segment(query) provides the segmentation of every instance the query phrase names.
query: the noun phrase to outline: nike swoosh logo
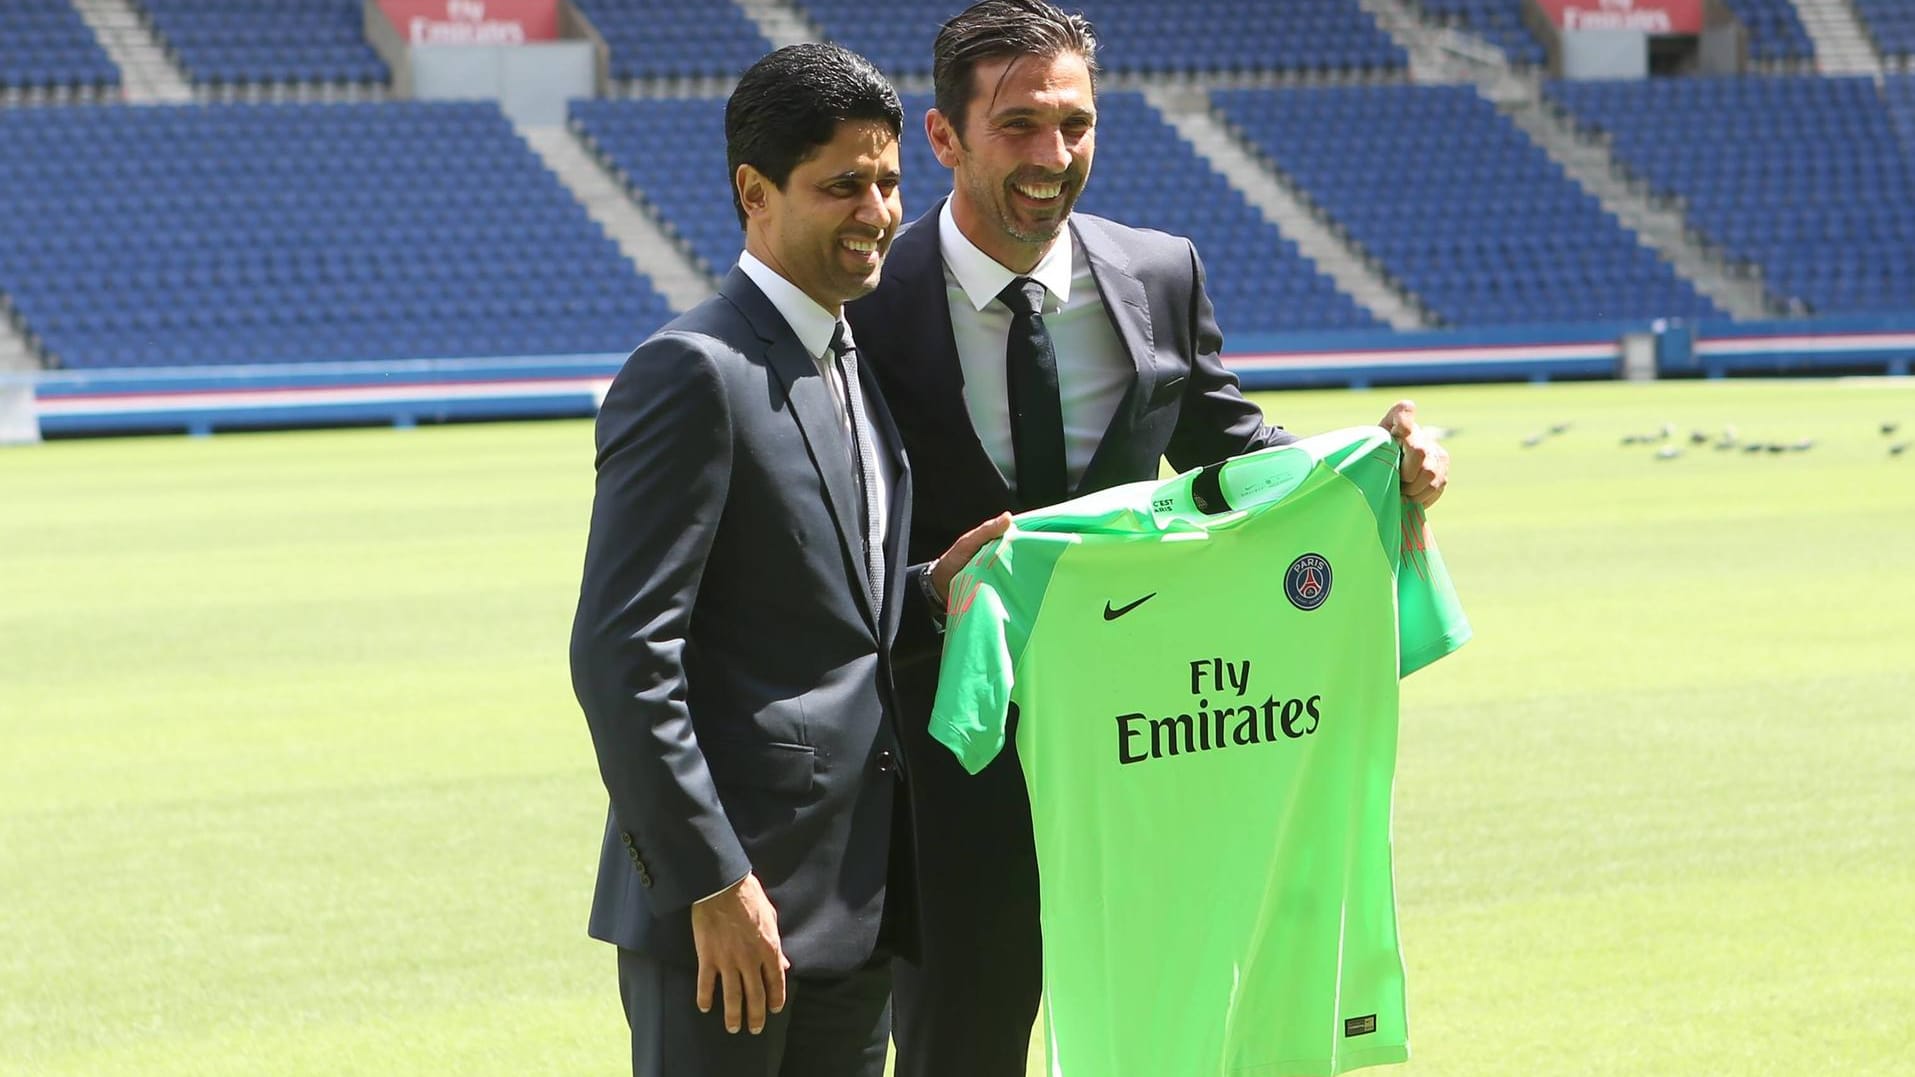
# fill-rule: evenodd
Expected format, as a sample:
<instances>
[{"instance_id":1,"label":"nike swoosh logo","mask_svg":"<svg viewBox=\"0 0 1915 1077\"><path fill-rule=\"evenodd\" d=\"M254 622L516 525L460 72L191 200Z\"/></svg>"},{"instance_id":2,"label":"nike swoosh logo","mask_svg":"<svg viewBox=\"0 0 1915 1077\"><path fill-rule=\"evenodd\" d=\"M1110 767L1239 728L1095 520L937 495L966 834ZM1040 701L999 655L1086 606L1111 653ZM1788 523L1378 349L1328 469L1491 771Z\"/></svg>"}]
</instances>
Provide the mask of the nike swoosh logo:
<instances>
[{"instance_id":1,"label":"nike swoosh logo","mask_svg":"<svg viewBox=\"0 0 1915 1077\"><path fill-rule=\"evenodd\" d=\"M1128 613L1155 596L1155 591L1114 610L1107 601L1103 612L1104 620L1109 621L1114 620Z\"/></svg>"}]
</instances>

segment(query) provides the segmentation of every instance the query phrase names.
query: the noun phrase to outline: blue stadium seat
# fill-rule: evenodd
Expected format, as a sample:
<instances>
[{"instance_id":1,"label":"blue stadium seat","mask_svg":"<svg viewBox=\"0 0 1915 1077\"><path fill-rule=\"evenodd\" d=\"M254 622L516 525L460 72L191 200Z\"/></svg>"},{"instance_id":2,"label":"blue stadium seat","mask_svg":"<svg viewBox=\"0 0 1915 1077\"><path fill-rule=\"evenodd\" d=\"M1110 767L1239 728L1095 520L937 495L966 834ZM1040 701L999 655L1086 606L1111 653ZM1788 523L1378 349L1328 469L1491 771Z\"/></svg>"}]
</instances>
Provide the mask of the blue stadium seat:
<instances>
[{"instance_id":1,"label":"blue stadium seat","mask_svg":"<svg viewBox=\"0 0 1915 1077\"><path fill-rule=\"evenodd\" d=\"M1915 6L1904 0L1849 0L1882 57L1905 63L1915 56Z\"/></svg>"},{"instance_id":2,"label":"blue stadium seat","mask_svg":"<svg viewBox=\"0 0 1915 1077\"><path fill-rule=\"evenodd\" d=\"M0 269L0 284L27 332L58 364L70 367L369 360L626 351L669 316L669 308L490 104L376 104L0 109Z\"/></svg>"},{"instance_id":3,"label":"blue stadium seat","mask_svg":"<svg viewBox=\"0 0 1915 1077\"><path fill-rule=\"evenodd\" d=\"M0 0L0 91L25 91L117 87L121 81L120 73L68 0Z\"/></svg>"},{"instance_id":4,"label":"blue stadium seat","mask_svg":"<svg viewBox=\"0 0 1915 1077\"><path fill-rule=\"evenodd\" d=\"M386 66L364 38L362 0L132 0L192 82L204 84L239 84L304 82L385 84L390 76Z\"/></svg>"},{"instance_id":5,"label":"blue stadium seat","mask_svg":"<svg viewBox=\"0 0 1915 1077\"><path fill-rule=\"evenodd\" d=\"M605 39L610 50L611 78L622 80L645 78L735 78L772 47L749 18L730 0L578 0L577 7Z\"/></svg>"},{"instance_id":6,"label":"blue stadium seat","mask_svg":"<svg viewBox=\"0 0 1915 1077\"><path fill-rule=\"evenodd\" d=\"M1285 0L1280 4L1254 0L1181 0L1173 5L1157 0L1082 0L1064 6L1082 10L1093 22L1100 40L1102 66L1107 70L1145 73L1282 71L1396 76L1408 70L1408 57L1354 0ZM966 5L956 0L799 0L800 5L830 38L862 54L893 75L930 73L934 38L943 22Z\"/></svg>"},{"instance_id":7,"label":"blue stadium seat","mask_svg":"<svg viewBox=\"0 0 1915 1077\"><path fill-rule=\"evenodd\" d=\"M1749 33L1748 42L1749 58L1756 61L1810 61L1814 55L1813 43L1801 21L1793 0L1724 0Z\"/></svg>"},{"instance_id":8,"label":"blue stadium seat","mask_svg":"<svg viewBox=\"0 0 1915 1077\"><path fill-rule=\"evenodd\" d=\"M1529 29L1522 16L1525 0L1414 0L1415 4L1426 16L1446 25L1468 31L1502 50L1512 63L1539 66L1546 62L1546 53L1542 44Z\"/></svg>"},{"instance_id":9,"label":"blue stadium seat","mask_svg":"<svg viewBox=\"0 0 1915 1077\"><path fill-rule=\"evenodd\" d=\"M1417 7L1431 19L1469 31L1503 50L1513 63L1539 65L1546 61L1546 52L1522 19L1526 0L1414 0ZM1725 0L1728 6L1748 31L1749 58L1760 62L1781 61L1801 62L1813 59L1813 43L1801 22L1792 0ZM1907 9L1906 0L1874 0Z\"/></svg>"},{"instance_id":10,"label":"blue stadium seat","mask_svg":"<svg viewBox=\"0 0 1915 1077\"><path fill-rule=\"evenodd\" d=\"M1519 130L1469 87L1371 86L1214 91L1211 97L1226 118L1293 180L1344 233L1448 325L1484 325L1556 321L1637 321L1669 316L1709 316L1721 313L1605 211Z\"/></svg>"},{"instance_id":11,"label":"blue stadium seat","mask_svg":"<svg viewBox=\"0 0 1915 1077\"><path fill-rule=\"evenodd\" d=\"M1799 309L1817 314L1904 311L1915 306L1915 169L1902 131L1915 130L1906 83L1898 79L1883 93L1867 78L1780 77L1560 83L1548 87L1549 96L1587 129L1610 134L1614 153L1659 194L1684 200L1688 223L1736 257L1760 265L1771 295Z\"/></svg>"},{"instance_id":12,"label":"blue stadium seat","mask_svg":"<svg viewBox=\"0 0 1915 1077\"><path fill-rule=\"evenodd\" d=\"M1193 150L1137 93L1108 92L1099 96L1101 138L1092 180L1079 208L1131 224L1157 228L1192 237L1205 261L1210 292L1224 331L1374 327L1379 323L1335 286ZM742 248L742 233L722 178L726 173L723 134L724 102L719 99L574 101L571 120L714 276L728 270ZM929 95L906 95L902 193L907 220L925 212L949 192L949 174L935 159L921 131L921 118L932 103Z\"/></svg>"}]
</instances>

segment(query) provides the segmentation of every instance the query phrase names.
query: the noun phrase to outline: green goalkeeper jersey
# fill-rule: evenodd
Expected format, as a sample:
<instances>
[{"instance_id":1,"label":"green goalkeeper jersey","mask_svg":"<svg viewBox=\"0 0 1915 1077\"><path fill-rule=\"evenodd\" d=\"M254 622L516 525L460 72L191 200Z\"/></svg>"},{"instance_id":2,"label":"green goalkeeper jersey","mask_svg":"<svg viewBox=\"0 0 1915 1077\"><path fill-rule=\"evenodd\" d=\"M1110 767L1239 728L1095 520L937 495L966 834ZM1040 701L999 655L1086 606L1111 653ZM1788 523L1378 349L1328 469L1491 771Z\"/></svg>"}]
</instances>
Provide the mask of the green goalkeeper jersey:
<instances>
[{"instance_id":1,"label":"green goalkeeper jersey","mask_svg":"<svg viewBox=\"0 0 1915 1077\"><path fill-rule=\"evenodd\" d=\"M973 774L993 759L1013 727L1031 802L1039 866L1047 1023L1052 1077L1173 1077L1326 1075L1407 1058L1405 983L1396 925L1391 858L1391 803L1400 677L1458 648L1471 634L1419 508L1400 497L1397 448L1385 431L1370 426L1320 435L1158 482L1134 483L1022 516L954 579L932 732Z\"/></svg>"}]
</instances>

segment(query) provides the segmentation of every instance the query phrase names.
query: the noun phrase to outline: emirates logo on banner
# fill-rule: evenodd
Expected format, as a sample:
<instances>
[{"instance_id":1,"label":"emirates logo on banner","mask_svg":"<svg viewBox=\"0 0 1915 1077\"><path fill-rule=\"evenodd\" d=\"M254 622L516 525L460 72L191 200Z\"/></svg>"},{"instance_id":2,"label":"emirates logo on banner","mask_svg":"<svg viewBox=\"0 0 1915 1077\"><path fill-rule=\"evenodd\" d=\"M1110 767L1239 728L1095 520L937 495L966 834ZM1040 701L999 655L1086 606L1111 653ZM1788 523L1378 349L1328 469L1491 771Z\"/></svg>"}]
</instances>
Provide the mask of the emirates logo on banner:
<instances>
[{"instance_id":1,"label":"emirates logo on banner","mask_svg":"<svg viewBox=\"0 0 1915 1077\"><path fill-rule=\"evenodd\" d=\"M382 11L413 45L515 45L538 40L551 40L557 38L557 0L378 0Z\"/></svg>"},{"instance_id":2,"label":"emirates logo on banner","mask_svg":"<svg viewBox=\"0 0 1915 1077\"><path fill-rule=\"evenodd\" d=\"M1701 33L1704 23L1703 0L1535 0L1557 26L1566 31L1631 31L1660 35Z\"/></svg>"}]
</instances>

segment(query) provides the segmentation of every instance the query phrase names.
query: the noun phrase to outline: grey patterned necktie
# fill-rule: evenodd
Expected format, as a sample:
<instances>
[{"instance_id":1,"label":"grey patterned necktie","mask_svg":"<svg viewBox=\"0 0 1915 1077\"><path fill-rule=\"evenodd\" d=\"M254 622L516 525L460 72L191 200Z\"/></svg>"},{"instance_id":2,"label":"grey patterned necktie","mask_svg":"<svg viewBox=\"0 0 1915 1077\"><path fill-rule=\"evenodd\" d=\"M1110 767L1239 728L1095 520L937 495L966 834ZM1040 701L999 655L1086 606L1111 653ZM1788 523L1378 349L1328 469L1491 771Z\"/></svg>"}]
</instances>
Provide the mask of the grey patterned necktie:
<instances>
[{"instance_id":1,"label":"grey patterned necktie","mask_svg":"<svg viewBox=\"0 0 1915 1077\"><path fill-rule=\"evenodd\" d=\"M830 344L839 372L851 421L856 461L858 466L864 523L864 554L869 578L873 609L881 610L883 605L885 569L881 526L874 497L881 481L874 434L861 392L855 349L846 338L846 326L840 321Z\"/></svg>"}]
</instances>

